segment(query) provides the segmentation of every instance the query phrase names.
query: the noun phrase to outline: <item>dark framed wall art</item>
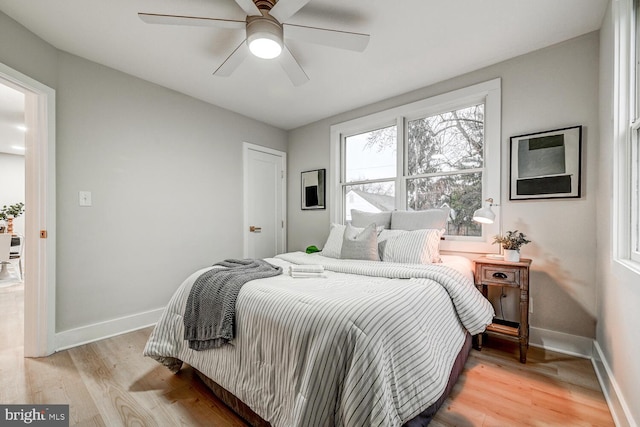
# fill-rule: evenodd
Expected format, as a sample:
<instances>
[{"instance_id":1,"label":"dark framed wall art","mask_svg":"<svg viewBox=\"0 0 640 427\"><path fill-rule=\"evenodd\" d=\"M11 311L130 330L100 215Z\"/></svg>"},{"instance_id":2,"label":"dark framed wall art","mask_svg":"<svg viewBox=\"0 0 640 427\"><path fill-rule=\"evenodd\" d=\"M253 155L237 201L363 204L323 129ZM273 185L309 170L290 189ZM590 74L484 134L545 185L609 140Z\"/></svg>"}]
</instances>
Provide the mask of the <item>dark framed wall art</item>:
<instances>
[{"instance_id":1,"label":"dark framed wall art","mask_svg":"<svg viewBox=\"0 0 640 427\"><path fill-rule=\"evenodd\" d=\"M325 183L326 169L318 169L316 170L306 171L301 173L301 185L302 189L301 200L301 209L305 210L326 209L326 194Z\"/></svg>"},{"instance_id":2,"label":"dark framed wall art","mask_svg":"<svg viewBox=\"0 0 640 427\"><path fill-rule=\"evenodd\" d=\"M581 164L582 142L582 125L565 128L511 137L510 142L510 200L531 199L567 198L581 198Z\"/></svg>"}]
</instances>

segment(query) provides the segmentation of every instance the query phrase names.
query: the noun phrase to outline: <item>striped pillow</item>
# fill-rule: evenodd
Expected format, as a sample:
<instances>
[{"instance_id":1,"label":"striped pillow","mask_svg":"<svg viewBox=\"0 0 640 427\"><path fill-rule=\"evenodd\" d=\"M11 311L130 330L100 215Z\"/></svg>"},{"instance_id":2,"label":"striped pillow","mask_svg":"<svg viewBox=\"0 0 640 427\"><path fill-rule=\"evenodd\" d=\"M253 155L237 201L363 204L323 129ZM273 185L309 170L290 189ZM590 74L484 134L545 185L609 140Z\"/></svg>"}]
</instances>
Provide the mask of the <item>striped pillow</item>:
<instances>
[{"instance_id":1,"label":"striped pillow","mask_svg":"<svg viewBox=\"0 0 640 427\"><path fill-rule=\"evenodd\" d=\"M391 237L381 242L379 248L382 261L389 262L421 264L440 263L441 261L439 250L440 239L444 233L445 229L425 229L421 230L410 231Z\"/></svg>"}]
</instances>

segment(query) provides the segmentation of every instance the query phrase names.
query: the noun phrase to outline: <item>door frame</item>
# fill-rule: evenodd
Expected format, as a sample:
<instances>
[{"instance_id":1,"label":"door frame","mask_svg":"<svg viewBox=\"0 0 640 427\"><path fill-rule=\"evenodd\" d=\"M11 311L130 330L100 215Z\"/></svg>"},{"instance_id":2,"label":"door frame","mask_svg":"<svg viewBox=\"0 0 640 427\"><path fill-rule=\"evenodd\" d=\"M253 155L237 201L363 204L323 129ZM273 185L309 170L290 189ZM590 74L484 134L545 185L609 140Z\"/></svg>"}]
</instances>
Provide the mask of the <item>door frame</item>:
<instances>
[{"instance_id":1,"label":"door frame","mask_svg":"<svg viewBox=\"0 0 640 427\"><path fill-rule=\"evenodd\" d=\"M25 203L27 210L25 217L25 257L24 294L24 357L40 357L52 354L55 350L55 306L56 278L55 259L56 236L55 229L56 220L55 129L55 90L0 62L0 80L25 94L25 124L28 130L25 137L26 148L25 155ZM41 239L42 230L46 235Z\"/></svg>"},{"instance_id":2,"label":"door frame","mask_svg":"<svg viewBox=\"0 0 640 427\"><path fill-rule=\"evenodd\" d=\"M287 171L286 167L287 163L286 153L282 151L277 150L247 142L243 142L243 234L243 256L248 259L249 253L249 240L250 236L249 227L249 214L248 210L249 202L248 198L249 190L249 184L248 165L249 157L248 155L250 150L256 151L280 157L283 174L281 181L282 201L282 216L283 226L281 230L282 246L284 253L287 249L287 185Z\"/></svg>"}]
</instances>

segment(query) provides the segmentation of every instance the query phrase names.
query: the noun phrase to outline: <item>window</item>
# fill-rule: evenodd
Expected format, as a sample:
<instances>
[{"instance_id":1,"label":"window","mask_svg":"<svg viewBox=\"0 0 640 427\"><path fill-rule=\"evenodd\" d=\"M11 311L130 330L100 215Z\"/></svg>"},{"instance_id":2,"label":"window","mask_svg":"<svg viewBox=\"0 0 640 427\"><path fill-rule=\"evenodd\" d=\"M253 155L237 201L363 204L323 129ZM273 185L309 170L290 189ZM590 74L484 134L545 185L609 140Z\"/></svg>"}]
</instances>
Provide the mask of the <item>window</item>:
<instances>
[{"instance_id":1,"label":"window","mask_svg":"<svg viewBox=\"0 0 640 427\"><path fill-rule=\"evenodd\" d=\"M629 222L630 233L631 239L629 253L630 259L636 262L640 262L640 177L640 68L640 1L637 0L633 2L633 33L633 38L635 42L631 44L630 52L632 52L633 60L631 63L635 64L634 71L634 79L635 83L633 87L634 96L632 98L633 106L629 109L632 111L631 118L630 143L629 152L630 152L628 169L630 182L629 186L630 190L629 199L631 211Z\"/></svg>"},{"instance_id":2,"label":"window","mask_svg":"<svg viewBox=\"0 0 640 427\"><path fill-rule=\"evenodd\" d=\"M640 29L639 0L619 0L618 7L614 8L615 18L615 38L614 111L614 133L615 137L614 152L614 217L614 258L636 270L640 264L640 95L640 52Z\"/></svg>"},{"instance_id":3,"label":"window","mask_svg":"<svg viewBox=\"0 0 640 427\"><path fill-rule=\"evenodd\" d=\"M332 191L331 221L340 223L351 219L351 209L375 212L398 209L421 210L446 206L451 209L443 250L495 252L488 237L498 234L499 218L494 225L482 226L472 221L472 213L483 205L483 200L490 197L498 204L500 196L500 79L491 81L333 126L332 131L330 187Z\"/></svg>"}]
</instances>

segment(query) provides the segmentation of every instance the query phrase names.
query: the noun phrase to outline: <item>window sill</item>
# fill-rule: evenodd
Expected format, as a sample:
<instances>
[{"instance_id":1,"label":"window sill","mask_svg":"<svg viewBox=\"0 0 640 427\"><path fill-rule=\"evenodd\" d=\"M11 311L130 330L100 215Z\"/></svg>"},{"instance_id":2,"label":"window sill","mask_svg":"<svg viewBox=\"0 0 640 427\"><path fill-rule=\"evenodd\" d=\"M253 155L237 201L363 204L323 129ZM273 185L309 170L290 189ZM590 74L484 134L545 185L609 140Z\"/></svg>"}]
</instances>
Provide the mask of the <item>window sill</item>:
<instances>
[{"instance_id":1,"label":"window sill","mask_svg":"<svg viewBox=\"0 0 640 427\"><path fill-rule=\"evenodd\" d=\"M637 262L629 259L615 259L613 264L616 264L633 274L640 276L640 263Z\"/></svg>"}]
</instances>

